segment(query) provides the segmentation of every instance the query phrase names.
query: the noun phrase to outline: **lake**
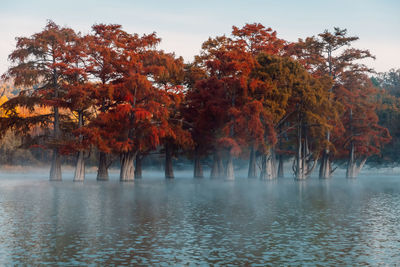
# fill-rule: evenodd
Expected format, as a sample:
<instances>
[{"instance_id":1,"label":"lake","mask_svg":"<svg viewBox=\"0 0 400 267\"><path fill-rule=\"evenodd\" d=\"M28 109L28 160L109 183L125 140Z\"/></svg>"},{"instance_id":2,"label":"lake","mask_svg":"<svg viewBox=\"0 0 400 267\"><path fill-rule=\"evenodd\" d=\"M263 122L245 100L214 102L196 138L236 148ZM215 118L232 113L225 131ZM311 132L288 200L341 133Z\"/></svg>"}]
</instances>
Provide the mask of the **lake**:
<instances>
[{"instance_id":1,"label":"lake","mask_svg":"<svg viewBox=\"0 0 400 267\"><path fill-rule=\"evenodd\" d=\"M85 183L72 183L72 172L67 174L64 182L47 182L47 173L38 171L26 172L2 172L0 174L0 263L7 265L41 264L80 265L116 265L120 264L143 265L260 265L355 265L392 265L400 263L400 175L367 173L355 180L347 180L340 175L327 181L321 181L315 178L302 182L296 182L289 177L275 181L248 180L243 178L229 181L190 178L189 174L177 172L178 179L164 180L161 172L148 174L148 178L130 183L119 183L115 171L110 182L96 182L92 172Z\"/></svg>"}]
</instances>

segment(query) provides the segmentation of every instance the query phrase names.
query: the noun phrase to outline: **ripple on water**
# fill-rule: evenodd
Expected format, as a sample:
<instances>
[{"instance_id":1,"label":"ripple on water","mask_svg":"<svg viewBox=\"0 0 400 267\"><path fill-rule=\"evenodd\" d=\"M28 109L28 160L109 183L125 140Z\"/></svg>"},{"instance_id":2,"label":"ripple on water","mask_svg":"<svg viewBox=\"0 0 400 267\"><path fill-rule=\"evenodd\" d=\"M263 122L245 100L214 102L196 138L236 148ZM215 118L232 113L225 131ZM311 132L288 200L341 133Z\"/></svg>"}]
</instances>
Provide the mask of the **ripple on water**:
<instances>
[{"instance_id":1,"label":"ripple on water","mask_svg":"<svg viewBox=\"0 0 400 267\"><path fill-rule=\"evenodd\" d=\"M115 182L103 183L88 182L77 186L69 182L55 183L40 181L18 180L7 184L0 182L0 262L8 265L45 264L84 265L88 264L101 265L131 264L136 265L188 265L193 264L244 265L249 264L262 266L266 263L281 265L306 264L339 265L394 265L400 262L400 189L395 178L386 177L378 179L368 175L351 184L340 178L325 182L312 180L300 184L288 179L270 183L240 179L234 182L184 179L168 182L152 179L125 186Z\"/></svg>"}]
</instances>

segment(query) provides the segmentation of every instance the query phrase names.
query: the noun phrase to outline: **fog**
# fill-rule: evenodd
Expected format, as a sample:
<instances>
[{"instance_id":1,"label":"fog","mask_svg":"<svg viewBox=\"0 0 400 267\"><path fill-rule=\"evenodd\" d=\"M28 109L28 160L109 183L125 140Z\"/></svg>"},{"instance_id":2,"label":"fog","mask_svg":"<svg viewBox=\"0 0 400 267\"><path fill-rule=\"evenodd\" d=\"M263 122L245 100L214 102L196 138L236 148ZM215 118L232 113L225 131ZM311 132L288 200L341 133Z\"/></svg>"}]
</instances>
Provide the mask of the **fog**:
<instances>
[{"instance_id":1,"label":"fog","mask_svg":"<svg viewBox=\"0 0 400 267\"><path fill-rule=\"evenodd\" d=\"M18 165L14 166L2 166L0 169L0 180L10 180L14 179L19 180L41 180L48 181L48 178L50 166L43 166ZM377 175L390 176L400 176L400 167L372 166L366 165L360 173L361 177L373 177ZM148 165L143 167L143 179L165 179L164 170L158 165ZM174 168L175 179L193 179L193 166L187 164L183 166L181 164ZM75 167L71 165L63 165L62 169L63 181L72 181L74 175ZM88 166L86 169L85 181L96 181L97 167L93 166ZM235 179L247 179L247 175L248 169L242 164L241 168L235 168ZM293 171L291 169L292 162L286 160L284 171L285 179L294 179ZM119 181L119 173L120 171L118 166L114 166L109 169L110 181ZM344 167L335 169L332 179L341 179L345 177L346 170ZM210 168L206 166L203 166L204 174L204 179L210 179ZM315 180L318 176L318 172L314 171L310 178ZM260 169L258 165L257 170L258 175L260 173Z\"/></svg>"},{"instance_id":2,"label":"fog","mask_svg":"<svg viewBox=\"0 0 400 267\"><path fill-rule=\"evenodd\" d=\"M176 179L165 179L162 170L143 170L143 179L127 183L118 182L118 168L110 169L110 182L96 182L96 169L88 168L85 183L72 183L73 167L63 167L63 182L48 182L48 168L27 168L23 170L1 170L0 175L0 260L3 264L15 265L33 264L100 265L116 264L145 265L185 265L189 264L208 265L241 265L270 263L274 265L308 264L337 265L359 264L364 265L395 264L400 261L397 244L400 237L400 190L397 177L398 167L391 173L381 169L374 175L367 170L356 180L345 179L341 170L331 180L320 180L314 177L302 182L295 181L287 169L286 178L269 181L246 178L246 169L236 170L237 179L233 181L210 179L192 179L192 170L175 170Z\"/></svg>"}]
</instances>

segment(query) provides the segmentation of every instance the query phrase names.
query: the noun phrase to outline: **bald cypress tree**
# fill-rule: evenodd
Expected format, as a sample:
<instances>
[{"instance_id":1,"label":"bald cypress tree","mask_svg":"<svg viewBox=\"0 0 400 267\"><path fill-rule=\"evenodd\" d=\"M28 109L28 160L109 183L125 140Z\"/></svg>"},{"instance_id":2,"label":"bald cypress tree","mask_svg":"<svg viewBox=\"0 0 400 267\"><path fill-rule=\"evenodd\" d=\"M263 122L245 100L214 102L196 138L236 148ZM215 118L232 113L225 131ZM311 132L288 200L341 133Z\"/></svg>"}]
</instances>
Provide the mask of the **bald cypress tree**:
<instances>
[{"instance_id":1,"label":"bald cypress tree","mask_svg":"<svg viewBox=\"0 0 400 267\"><path fill-rule=\"evenodd\" d=\"M65 90L61 85L65 77L63 75L64 63L66 55L67 47L76 40L76 34L72 29L59 26L52 21L48 21L44 29L40 32L28 37L21 37L17 38L16 48L9 56L12 65L4 76L7 78L13 79L15 86L22 86L30 88L21 92L19 96L8 101L5 106L11 114L7 121L2 122L2 128L13 128L25 134L29 134L29 127L36 125L48 126L52 123L51 131L52 133L46 136L46 147L53 149L53 154L51 163L50 176L50 181L59 181L62 179L61 172L61 167L60 144L62 136L61 128L60 101L65 94ZM33 110L35 106L46 106L51 108L51 114L32 115L27 117L21 117L16 113L11 111L19 106Z\"/></svg>"}]
</instances>

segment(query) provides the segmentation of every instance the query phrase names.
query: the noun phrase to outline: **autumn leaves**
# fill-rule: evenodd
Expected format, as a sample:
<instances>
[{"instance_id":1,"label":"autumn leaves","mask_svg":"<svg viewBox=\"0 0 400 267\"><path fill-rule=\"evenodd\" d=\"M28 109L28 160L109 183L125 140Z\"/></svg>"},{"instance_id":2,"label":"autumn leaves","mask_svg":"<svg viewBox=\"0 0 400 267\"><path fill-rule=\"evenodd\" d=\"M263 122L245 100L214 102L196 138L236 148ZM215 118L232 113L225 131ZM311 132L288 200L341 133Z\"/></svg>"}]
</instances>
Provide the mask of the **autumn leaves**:
<instances>
[{"instance_id":1,"label":"autumn leaves","mask_svg":"<svg viewBox=\"0 0 400 267\"><path fill-rule=\"evenodd\" d=\"M91 33L85 36L49 22L41 33L18 39L16 48L10 56L12 65L6 75L17 85L24 85L27 89L3 106L9 114L17 107L51 107L51 112L45 116L34 114L25 118L22 123L18 114L2 118L2 131L12 128L27 136L34 134L23 124L38 125L43 128L42 144L53 150L51 180L61 180L61 166L60 153L78 153L75 181L83 181L85 172L85 152L96 146L100 154L98 180L108 180L107 168L113 155L119 155L121 167L120 181L129 181L142 174L135 170L135 160L141 171L141 159L152 150L162 151L166 157L165 176L173 179L172 157L185 154L194 159L194 177L203 177L201 161L213 159L211 177L234 179L234 158L249 158L249 178L259 176L263 179L274 179L278 176L276 156L291 155L296 179L304 179L309 176L320 158L327 159L327 165L337 157L345 154L363 158L377 152L389 137L384 128L378 126L371 94L363 94L357 90L369 89L364 66L355 64L355 60L369 56L365 51L345 49L337 56L333 55L336 49L350 44L354 39L346 37L346 32L335 29L334 35L327 32L317 38L313 37L297 43L290 43L277 37L277 32L260 24L247 24L242 28L234 27L231 35L212 38L203 43L201 52L192 63L184 64L182 59L156 48L160 40L154 33L141 36L125 32L120 25L93 25ZM261 169L258 175L256 160L261 159ZM358 115L364 112L371 114L365 118ZM349 121L349 109L353 115Z\"/></svg>"}]
</instances>

